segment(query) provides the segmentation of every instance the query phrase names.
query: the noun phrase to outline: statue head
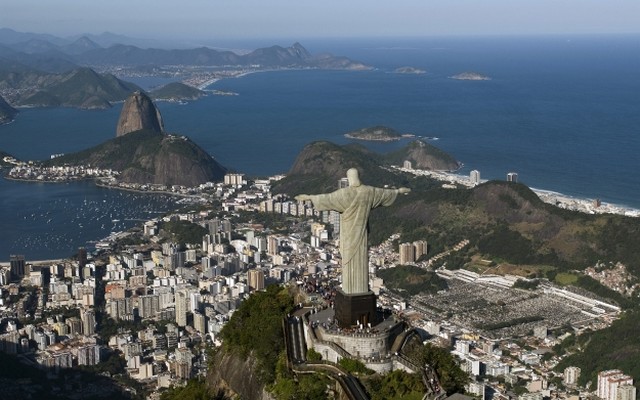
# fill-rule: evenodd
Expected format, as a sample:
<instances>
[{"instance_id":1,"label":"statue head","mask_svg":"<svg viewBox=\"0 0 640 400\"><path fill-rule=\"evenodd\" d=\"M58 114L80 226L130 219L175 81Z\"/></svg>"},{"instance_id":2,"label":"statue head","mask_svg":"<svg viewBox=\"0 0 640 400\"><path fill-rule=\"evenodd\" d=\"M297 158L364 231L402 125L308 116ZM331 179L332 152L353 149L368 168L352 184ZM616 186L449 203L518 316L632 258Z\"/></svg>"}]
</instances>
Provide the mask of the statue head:
<instances>
[{"instance_id":1,"label":"statue head","mask_svg":"<svg viewBox=\"0 0 640 400\"><path fill-rule=\"evenodd\" d=\"M350 187L356 187L361 185L361 182L360 182L358 170L355 168L350 168L347 172L347 177L349 184Z\"/></svg>"}]
</instances>

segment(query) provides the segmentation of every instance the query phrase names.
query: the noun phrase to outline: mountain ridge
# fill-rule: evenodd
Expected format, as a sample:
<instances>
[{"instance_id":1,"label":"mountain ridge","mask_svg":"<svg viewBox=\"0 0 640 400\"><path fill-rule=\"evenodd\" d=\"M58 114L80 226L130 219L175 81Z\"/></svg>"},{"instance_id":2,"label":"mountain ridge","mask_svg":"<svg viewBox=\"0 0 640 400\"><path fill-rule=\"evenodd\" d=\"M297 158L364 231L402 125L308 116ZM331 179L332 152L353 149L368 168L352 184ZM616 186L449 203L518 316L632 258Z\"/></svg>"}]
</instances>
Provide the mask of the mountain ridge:
<instances>
[{"instance_id":1,"label":"mountain ridge","mask_svg":"<svg viewBox=\"0 0 640 400\"><path fill-rule=\"evenodd\" d=\"M137 40L109 33L98 35L83 34L67 38L61 38L51 35L19 32L6 28L0 28L0 45L14 52L4 56L14 60L18 60L27 65L42 64L42 58L57 59L80 66L111 65L138 66L151 64L155 65L238 66L260 65L264 67L285 67L343 69L355 70L370 69L370 67L347 58L326 53L314 56L297 41L289 47L277 45L255 49L245 54L240 54L227 50L218 50L204 46L168 49L155 47L140 47ZM59 69L51 72L65 72Z\"/></svg>"},{"instance_id":2,"label":"mountain ridge","mask_svg":"<svg viewBox=\"0 0 640 400\"><path fill-rule=\"evenodd\" d=\"M110 74L100 74L89 68L82 67L63 74L49 75L47 81L31 93L27 91L22 97L13 100L17 106L54 107L60 106L67 107L75 107L85 109L101 109L110 108L113 102L124 101L131 92L141 90L137 85L123 81Z\"/></svg>"}]
</instances>

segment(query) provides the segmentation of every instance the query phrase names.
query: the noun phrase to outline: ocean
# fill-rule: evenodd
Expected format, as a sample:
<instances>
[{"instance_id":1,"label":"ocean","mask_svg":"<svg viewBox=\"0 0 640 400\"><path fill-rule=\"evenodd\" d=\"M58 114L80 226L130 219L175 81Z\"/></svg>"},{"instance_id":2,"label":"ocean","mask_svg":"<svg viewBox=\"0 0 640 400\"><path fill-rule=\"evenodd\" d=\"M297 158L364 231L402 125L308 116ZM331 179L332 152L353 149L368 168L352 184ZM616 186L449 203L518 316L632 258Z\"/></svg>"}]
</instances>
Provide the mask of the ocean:
<instances>
[{"instance_id":1,"label":"ocean","mask_svg":"<svg viewBox=\"0 0 640 400\"><path fill-rule=\"evenodd\" d=\"M534 188L550 190L580 198L598 198L606 202L640 209L640 175L635 172L640 151L640 78L640 36L553 36L545 37L421 38L321 40L302 42L312 53L328 52L349 57L376 67L370 71L320 71L316 70L264 72L216 82L209 88L234 92L239 96L210 96L184 105L164 102L157 103L169 132L187 135L227 167L257 177L287 172L301 148L318 139L347 144L346 131L382 124L404 133L437 138L430 143L448 152L465 165L459 174L479 169L482 179L505 179L507 172L517 172L520 181ZM113 227L95 217L107 213L96 204L96 212L79 212L86 200L106 204L122 195L84 183L58 185L0 181L0 260L13 253L24 253L28 259L65 257L87 242L104 237ZM44 159L52 154L78 151L113 137L121 105L106 111L86 111L70 109L23 109L15 122L0 127L0 148L22 159ZM129 195L108 212L111 220L143 219L153 195ZM459 81L448 77L469 70L491 77L489 81ZM378 152L390 151L408 143L404 142L365 144ZM425 74L396 74L394 69L407 66L423 69ZM62 237L59 245L41 246L48 233ZM52 214L61 215L65 222L48 231ZM51 199L74 202L74 207L56 208ZM138 213L123 215L125 209L140 209ZM137 81L143 86L157 80ZM85 229L78 234L78 223Z\"/></svg>"}]
</instances>

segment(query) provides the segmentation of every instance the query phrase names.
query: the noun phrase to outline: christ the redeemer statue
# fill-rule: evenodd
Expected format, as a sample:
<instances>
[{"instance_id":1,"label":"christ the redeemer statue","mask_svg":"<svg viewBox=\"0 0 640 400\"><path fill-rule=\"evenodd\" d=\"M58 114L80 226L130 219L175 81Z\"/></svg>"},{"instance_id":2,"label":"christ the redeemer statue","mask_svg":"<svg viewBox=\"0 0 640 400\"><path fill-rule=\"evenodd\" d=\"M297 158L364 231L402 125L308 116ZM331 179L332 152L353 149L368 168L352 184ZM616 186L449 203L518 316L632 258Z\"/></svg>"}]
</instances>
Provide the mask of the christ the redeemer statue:
<instances>
[{"instance_id":1,"label":"christ the redeemer statue","mask_svg":"<svg viewBox=\"0 0 640 400\"><path fill-rule=\"evenodd\" d=\"M367 293L369 289L368 284L368 254L367 241L368 235L367 228L370 211L374 208L381 206L390 206L395 200L397 195L410 192L408 188L391 189L374 187L361 184L359 179L358 172L354 167L347 171L349 186L330 193L314 195L301 194L295 197L298 201L310 200L315 208L321 211L334 210L340 213L340 250L342 261L342 291L348 295Z\"/></svg>"}]
</instances>

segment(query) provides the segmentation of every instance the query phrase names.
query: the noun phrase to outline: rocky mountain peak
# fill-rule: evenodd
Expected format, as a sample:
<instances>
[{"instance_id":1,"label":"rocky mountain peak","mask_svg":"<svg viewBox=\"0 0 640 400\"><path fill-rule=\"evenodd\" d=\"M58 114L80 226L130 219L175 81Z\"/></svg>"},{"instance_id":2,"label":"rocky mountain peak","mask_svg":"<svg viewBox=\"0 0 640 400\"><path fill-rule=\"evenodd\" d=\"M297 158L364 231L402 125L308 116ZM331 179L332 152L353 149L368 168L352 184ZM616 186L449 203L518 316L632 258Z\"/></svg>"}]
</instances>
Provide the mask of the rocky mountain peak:
<instances>
[{"instance_id":1,"label":"rocky mountain peak","mask_svg":"<svg viewBox=\"0 0 640 400\"><path fill-rule=\"evenodd\" d=\"M298 42L297 42L292 45L290 49L295 56L301 59L305 60L311 58L311 53Z\"/></svg>"},{"instance_id":2,"label":"rocky mountain peak","mask_svg":"<svg viewBox=\"0 0 640 400\"><path fill-rule=\"evenodd\" d=\"M128 133L141 130L148 130L160 133L164 133L164 128L162 118L159 111L152 101L147 95L140 91L136 91L126 99L121 112L117 126L116 133L117 137L122 136Z\"/></svg>"}]
</instances>

